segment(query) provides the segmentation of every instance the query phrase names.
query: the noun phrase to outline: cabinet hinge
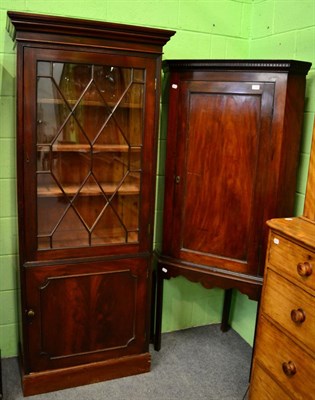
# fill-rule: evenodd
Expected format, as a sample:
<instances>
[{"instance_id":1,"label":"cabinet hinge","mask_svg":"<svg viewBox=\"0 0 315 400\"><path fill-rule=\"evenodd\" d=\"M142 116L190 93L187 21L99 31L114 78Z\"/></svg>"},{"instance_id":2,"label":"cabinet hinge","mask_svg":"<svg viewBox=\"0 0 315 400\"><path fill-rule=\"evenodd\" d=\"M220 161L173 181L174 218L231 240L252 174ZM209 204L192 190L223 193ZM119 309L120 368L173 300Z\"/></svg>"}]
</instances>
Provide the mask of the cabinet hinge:
<instances>
[{"instance_id":1,"label":"cabinet hinge","mask_svg":"<svg viewBox=\"0 0 315 400\"><path fill-rule=\"evenodd\" d=\"M157 89L157 79L156 77L154 82L155 88L156 91Z\"/></svg>"}]
</instances>

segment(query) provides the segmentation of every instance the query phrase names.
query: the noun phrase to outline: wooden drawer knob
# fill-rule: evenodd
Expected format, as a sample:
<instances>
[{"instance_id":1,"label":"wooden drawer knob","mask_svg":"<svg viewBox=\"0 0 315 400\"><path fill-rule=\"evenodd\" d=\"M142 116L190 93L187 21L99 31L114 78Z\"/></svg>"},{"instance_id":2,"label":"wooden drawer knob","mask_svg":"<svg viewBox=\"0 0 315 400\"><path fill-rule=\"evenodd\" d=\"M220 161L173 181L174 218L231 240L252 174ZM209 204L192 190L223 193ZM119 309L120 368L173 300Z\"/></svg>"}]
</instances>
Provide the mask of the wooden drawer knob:
<instances>
[{"instance_id":1,"label":"wooden drawer knob","mask_svg":"<svg viewBox=\"0 0 315 400\"><path fill-rule=\"evenodd\" d=\"M299 324L303 323L304 322L306 317L305 313L303 309L299 308L300 309L293 309L291 312L291 319L294 323Z\"/></svg>"},{"instance_id":2,"label":"wooden drawer knob","mask_svg":"<svg viewBox=\"0 0 315 400\"><path fill-rule=\"evenodd\" d=\"M290 361L288 362L284 362L282 365L282 369L286 376L291 376L295 375L297 371L296 372L296 367L294 363L295 362Z\"/></svg>"},{"instance_id":3,"label":"wooden drawer knob","mask_svg":"<svg viewBox=\"0 0 315 400\"><path fill-rule=\"evenodd\" d=\"M307 277L311 275L312 273L312 266L309 262L305 262L303 263L299 263L297 266L297 271L299 275L303 277Z\"/></svg>"}]
</instances>

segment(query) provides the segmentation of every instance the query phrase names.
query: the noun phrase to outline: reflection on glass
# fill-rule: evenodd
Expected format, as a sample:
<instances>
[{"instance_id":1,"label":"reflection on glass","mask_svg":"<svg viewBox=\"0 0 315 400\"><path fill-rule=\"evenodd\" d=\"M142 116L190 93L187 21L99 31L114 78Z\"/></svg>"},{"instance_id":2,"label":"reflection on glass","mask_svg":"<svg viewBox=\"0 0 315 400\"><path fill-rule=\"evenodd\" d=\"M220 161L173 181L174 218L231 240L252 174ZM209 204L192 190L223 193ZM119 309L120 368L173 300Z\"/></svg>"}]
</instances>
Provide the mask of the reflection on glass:
<instances>
[{"instance_id":1,"label":"reflection on glass","mask_svg":"<svg viewBox=\"0 0 315 400\"><path fill-rule=\"evenodd\" d=\"M141 69L125 68L109 65L95 65L68 63L38 62L37 69L37 211L38 249L48 249L130 243L136 243L139 239L139 215L141 180L141 159L143 128L145 70Z\"/></svg>"}]
</instances>

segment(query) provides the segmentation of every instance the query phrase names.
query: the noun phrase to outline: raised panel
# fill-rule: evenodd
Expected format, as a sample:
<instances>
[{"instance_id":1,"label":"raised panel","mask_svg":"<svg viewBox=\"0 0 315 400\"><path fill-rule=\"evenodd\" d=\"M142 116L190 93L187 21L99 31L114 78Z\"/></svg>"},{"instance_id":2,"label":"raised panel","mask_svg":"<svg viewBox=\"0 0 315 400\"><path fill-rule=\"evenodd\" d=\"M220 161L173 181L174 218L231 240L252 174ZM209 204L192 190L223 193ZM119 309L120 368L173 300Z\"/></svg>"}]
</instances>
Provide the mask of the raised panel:
<instances>
[{"instance_id":1,"label":"raised panel","mask_svg":"<svg viewBox=\"0 0 315 400\"><path fill-rule=\"evenodd\" d=\"M134 324L136 313L137 276L133 276L130 270L57 277L49 277L40 288L40 309L44 310L41 314L41 353L47 355L50 359L72 355L126 347L135 337L135 328Z\"/></svg>"},{"instance_id":2,"label":"raised panel","mask_svg":"<svg viewBox=\"0 0 315 400\"><path fill-rule=\"evenodd\" d=\"M251 207L255 178L259 133L260 97L256 96L227 93L205 93L191 92L189 99L189 125L186 139L187 149L186 185L183 211L184 221L182 229L183 235L182 248L195 251L246 260L248 244L249 225L252 211ZM200 149L202 149L204 157L200 157ZM225 213L226 208L234 212ZM231 241L231 231L234 235Z\"/></svg>"},{"instance_id":3,"label":"raised panel","mask_svg":"<svg viewBox=\"0 0 315 400\"><path fill-rule=\"evenodd\" d=\"M273 143L270 139L274 87L274 83L220 82L214 81L209 82L201 81L181 81L180 92L180 112L183 123L178 125L177 140L177 153L175 173L180 178L180 182L174 184L174 204L175 210L173 223L174 255L189 261L207 265L216 265L238 271L254 274L258 267L259 245L262 239L264 213L261 204L267 204L264 186L268 182L267 165L271 162ZM232 261L227 264L226 259Z\"/></svg>"},{"instance_id":4,"label":"raised panel","mask_svg":"<svg viewBox=\"0 0 315 400\"><path fill-rule=\"evenodd\" d=\"M141 351L146 346L146 332L148 322L145 317L148 303L148 291L147 287L148 265L145 259L124 259L110 262L84 263L76 265L58 265L26 268L28 296L26 309L34 311L34 316L28 319L28 332L30 340L30 371L34 371L44 368L54 368L75 365L82 361L89 362L121 356Z\"/></svg>"}]
</instances>

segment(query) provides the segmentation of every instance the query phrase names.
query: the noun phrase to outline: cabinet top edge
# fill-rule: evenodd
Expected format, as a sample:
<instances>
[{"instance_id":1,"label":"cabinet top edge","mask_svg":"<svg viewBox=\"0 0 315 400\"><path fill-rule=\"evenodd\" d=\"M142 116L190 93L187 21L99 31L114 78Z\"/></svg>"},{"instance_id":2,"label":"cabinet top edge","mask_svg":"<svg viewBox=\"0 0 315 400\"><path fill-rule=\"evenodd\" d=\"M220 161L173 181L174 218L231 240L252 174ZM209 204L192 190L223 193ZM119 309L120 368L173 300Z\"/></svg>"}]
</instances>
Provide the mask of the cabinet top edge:
<instances>
[{"instance_id":1,"label":"cabinet top edge","mask_svg":"<svg viewBox=\"0 0 315 400\"><path fill-rule=\"evenodd\" d=\"M17 38L17 34L19 34L18 40L27 40L29 33L53 34L84 37L88 38L125 41L163 46L176 32L171 30L167 30L141 26L121 24L95 20L80 19L74 18L41 14L37 14L9 11L7 13L7 30L14 42Z\"/></svg>"},{"instance_id":2,"label":"cabinet top edge","mask_svg":"<svg viewBox=\"0 0 315 400\"><path fill-rule=\"evenodd\" d=\"M281 59L270 60L270 59L228 59L201 59L197 60L183 59L176 59L172 60L165 60L162 65L164 72L183 71L187 71L191 70L198 71L213 71L217 70L226 71L234 71L238 70L253 71L287 72L306 75L311 67L312 63L305 61Z\"/></svg>"},{"instance_id":3,"label":"cabinet top edge","mask_svg":"<svg viewBox=\"0 0 315 400\"><path fill-rule=\"evenodd\" d=\"M283 234L295 241L305 246L315 249L315 224L314 222L303 217L294 217L292 218L277 218L269 220L267 222L268 227L274 231L278 232L279 234Z\"/></svg>"}]
</instances>

